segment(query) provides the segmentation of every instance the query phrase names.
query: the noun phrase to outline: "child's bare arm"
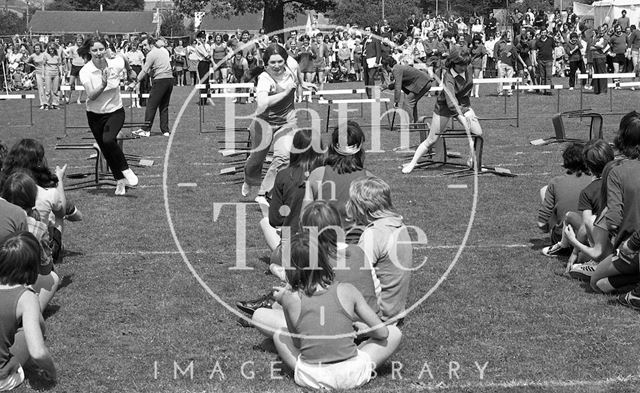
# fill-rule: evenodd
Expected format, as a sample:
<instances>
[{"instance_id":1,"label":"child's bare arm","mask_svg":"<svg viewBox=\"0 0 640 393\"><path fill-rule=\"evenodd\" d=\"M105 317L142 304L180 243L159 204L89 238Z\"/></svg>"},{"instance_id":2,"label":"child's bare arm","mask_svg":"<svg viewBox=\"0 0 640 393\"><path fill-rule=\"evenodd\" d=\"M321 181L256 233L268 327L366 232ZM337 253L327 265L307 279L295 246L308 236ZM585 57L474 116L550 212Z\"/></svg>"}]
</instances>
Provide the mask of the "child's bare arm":
<instances>
[{"instance_id":1,"label":"child's bare arm","mask_svg":"<svg viewBox=\"0 0 640 393\"><path fill-rule=\"evenodd\" d=\"M382 322L373 309L369 306L360 292L352 284L341 284L341 292L347 296L349 300L353 302L355 315L357 318L365 323L371 328L378 326L378 327L372 330L369 334L372 338L383 340L387 338L389 333L387 327L381 324Z\"/></svg>"},{"instance_id":2,"label":"child's bare arm","mask_svg":"<svg viewBox=\"0 0 640 393\"><path fill-rule=\"evenodd\" d=\"M32 292L27 291L20 297L17 307L17 315L21 316L28 351L32 361L36 364L37 371L40 377L48 381L56 381L56 370L51 356L45 344L41 324L43 324L37 295Z\"/></svg>"}]
</instances>

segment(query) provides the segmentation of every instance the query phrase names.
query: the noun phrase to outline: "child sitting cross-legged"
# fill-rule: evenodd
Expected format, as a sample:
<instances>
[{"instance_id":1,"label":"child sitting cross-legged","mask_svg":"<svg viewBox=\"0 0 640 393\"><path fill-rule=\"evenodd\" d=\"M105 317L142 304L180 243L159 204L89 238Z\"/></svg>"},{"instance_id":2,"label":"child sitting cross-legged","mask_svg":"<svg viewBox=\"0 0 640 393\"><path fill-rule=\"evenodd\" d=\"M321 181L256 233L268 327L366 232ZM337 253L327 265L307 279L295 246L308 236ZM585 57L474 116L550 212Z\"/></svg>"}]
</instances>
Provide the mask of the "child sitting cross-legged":
<instances>
[{"instance_id":1,"label":"child sitting cross-legged","mask_svg":"<svg viewBox=\"0 0 640 393\"><path fill-rule=\"evenodd\" d=\"M568 212L577 211L580 192L589 185L592 180L590 176L585 175L586 169L583 158L583 144L575 142L568 145L562 154L563 160L563 166L566 170L565 174L553 178L548 185L540 190L542 204L538 212L538 227L543 231L550 234L552 245L548 247L543 248L542 253L548 256L570 253L569 243L562 243L562 235L565 218Z\"/></svg>"},{"instance_id":2,"label":"child sitting cross-legged","mask_svg":"<svg viewBox=\"0 0 640 393\"><path fill-rule=\"evenodd\" d=\"M286 319L287 329L279 329L272 335L279 355L294 372L294 380L299 386L317 389L348 389L362 386L370 381L373 370L381 365L395 352L401 341L401 332L396 326L385 326L357 289L351 284L334 282L335 275L325 249L319 245L315 237L303 232L293 237L291 244L291 269L286 270L288 285L277 289L274 295L283 308ZM368 327L369 339L357 346L354 342L355 333L352 326L354 321L363 321Z\"/></svg>"},{"instance_id":3,"label":"child sitting cross-legged","mask_svg":"<svg viewBox=\"0 0 640 393\"><path fill-rule=\"evenodd\" d=\"M389 185L377 177L371 176L355 180L351 183L349 194L350 198L346 206L349 217L359 226L364 228L358 244L362 249L374 268L374 283L382 320L395 322L402 318L406 306L413 267L413 248L410 235L402 217L394 211L391 199L391 191Z\"/></svg>"}]
</instances>

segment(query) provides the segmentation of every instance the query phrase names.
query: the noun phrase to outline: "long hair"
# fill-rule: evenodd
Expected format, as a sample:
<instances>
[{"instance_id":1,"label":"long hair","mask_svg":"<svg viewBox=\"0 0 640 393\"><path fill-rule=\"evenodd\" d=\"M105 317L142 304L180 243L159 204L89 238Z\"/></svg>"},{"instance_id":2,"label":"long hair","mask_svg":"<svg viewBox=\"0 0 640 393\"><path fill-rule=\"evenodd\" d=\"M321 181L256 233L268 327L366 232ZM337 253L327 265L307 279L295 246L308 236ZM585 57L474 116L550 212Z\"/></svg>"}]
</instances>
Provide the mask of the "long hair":
<instances>
[{"instance_id":1,"label":"long hair","mask_svg":"<svg viewBox=\"0 0 640 393\"><path fill-rule=\"evenodd\" d=\"M104 46L105 50L109 49L111 44L105 39L101 37L97 36L92 36L84 40L82 44L77 51L78 55L88 62L92 58L90 50L94 43L99 42Z\"/></svg>"},{"instance_id":2,"label":"long hair","mask_svg":"<svg viewBox=\"0 0 640 393\"><path fill-rule=\"evenodd\" d=\"M289 157L289 167L301 167L305 173L309 173L318 167L322 166L324 159L324 147L320 135L316 134L315 136L320 143L315 143L314 138L313 129L309 128L296 130L293 140L293 147Z\"/></svg>"},{"instance_id":3,"label":"long hair","mask_svg":"<svg viewBox=\"0 0 640 393\"><path fill-rule=\"evenodd\" d=\"M39 142L33 139L23 139L12 147L4 161L2 172L0 172L0 187L4 183L5 179L17 169L23 168L30 171L37 185L44 188L49 188L56 187L59 180L56 175L52 172L48 166L43 145Z\"/></svg>"},{"instance_id":4,"label":"long hair","mask_svg":"<svg viewBox=\"0 0 640 393\"><path fill-rule=\"evenodd\" d=\"M636 111L631 111L621 119L618 133L614 140L614 145L622 154L631 159L636 159L640 158L640 114Z\"/></svg>"},{"instance_id":5,"label":"long hair","mask_svg":"<svg viewBox=\"0 0 640 393\"><path fill-rule=\"evenodd\" d=\"M386 182L379 178L372 176L358 179L351 183L349 191L350 198L346 205L347 214L356 224L366 226L378 219L390 217L396 217L400 218L401 216L395 212L392 204L390 187Z\"/></svg>"},{"instance_id":6,"label":"long hair","mask_svg":"<svg viewBox=\"0 0 640 393\"><path fill-rule=\"evenodd\" d=\"M291 286L294 291L303 291L307 296L311 296L315 293L317 285L326 286L330 285L333 281L334 277L334 272L329 260L325 249L319 245L318 240L309 236L308 232L302 232L295 235L291 241L291 267L285 270L287 281Z\"/></svg>"},{"instance_id":7,"label":"long hair","mask_svg":"<svg viewBox=\"0 0 640 393\"><path fill-rule=\"evenodd\" d=\"M300 217L300 228L316 228L318 232L318 241L320 246L324 248L330 257L335 257L338 240L345 241L345 239L338 239L338 234L335 229L342 230L342 225L340 212L332 205L325 201L319 200L311 203L305 207Z\"/></svg>"},{"instance_id":8,"label":"long hair","mask_svg":"<svg viewBox=\"0 0 640 393\"><path fill-rule=\"evenodd\" d=\"M340 132L341 126L337 126L332 133L332 140L328 150L328 154L325 160L325 165L329 165L339 174L346 174L358 171L364 169L364 147L365 137L364 133L357 122L349 120L346 126L346 142L347 146L340 145Z\"/></svg>"},{"instance_id":9,"label":"long hair","mask_svg":"<svg viewBox=\"0 0 640 393\"><path fill-rule=\"evenodd\" d=\"M6 239L0 247L0 284L7 285L30 285L34 284L38 276L38 268L41 258L41 248L39 242L31 233L25 231L19 232Z\"/></svg>"}]
</instances>

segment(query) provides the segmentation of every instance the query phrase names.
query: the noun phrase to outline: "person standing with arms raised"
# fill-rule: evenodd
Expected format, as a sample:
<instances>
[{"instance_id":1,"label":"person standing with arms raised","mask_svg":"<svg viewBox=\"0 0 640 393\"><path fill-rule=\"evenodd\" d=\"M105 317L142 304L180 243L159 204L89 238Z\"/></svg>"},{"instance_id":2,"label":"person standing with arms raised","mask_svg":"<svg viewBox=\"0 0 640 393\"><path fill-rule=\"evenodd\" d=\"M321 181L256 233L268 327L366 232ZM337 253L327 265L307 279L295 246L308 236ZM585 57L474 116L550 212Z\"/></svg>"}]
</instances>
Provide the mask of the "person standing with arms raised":
<instances>
[{"instance_id":1,"label":"person standing with arms raised","mask_svg":"<svg viewBox=\"0 0 640 393\"><path fill-rule=\"evenodd\" d=\"M148 74L153 76L153 84L147 104L145 112L145 121L148 125L132 133L143 137L149 137L155 116L156 112L159 108L160 125L161 133L165 136L170 136L169 121L168 114L171 95L173 88L173 73L170 61L170 55L168 50L164 47L166 43L162 37L155 41L151 36L141 42L142 49L147 53L145 63L140 73L136 78L139 82Z\"/></svg>"}]
</instances>

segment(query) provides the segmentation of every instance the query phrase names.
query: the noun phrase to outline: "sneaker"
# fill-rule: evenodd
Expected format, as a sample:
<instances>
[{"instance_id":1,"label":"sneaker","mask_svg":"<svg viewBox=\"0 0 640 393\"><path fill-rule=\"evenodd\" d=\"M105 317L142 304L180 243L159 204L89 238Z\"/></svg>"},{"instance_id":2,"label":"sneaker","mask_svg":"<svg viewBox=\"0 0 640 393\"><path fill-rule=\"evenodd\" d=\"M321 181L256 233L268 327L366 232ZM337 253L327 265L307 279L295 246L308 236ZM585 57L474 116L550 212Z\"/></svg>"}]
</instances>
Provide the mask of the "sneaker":
<instances>
[{"instance_id":1,"label":"sneaker","mask_svg":"<svg viewBox=\"0 0 640 393\"><path fill-rule=\"evenodd\" d=\"M542 254L549 257L564 255L568 254L571 250L570 247L563 247L560 242L555 244L551 246L545 247L542 250Z\"/></svg>"},{"instance_id":2,"label":"sneaker","mask_svg":"<svg viewBox=\"0 0 640 393\"><path fill-rule=\"evenodd\" d=\"M574 87L569 87L569 91L573 91L574 89Z\"/></svg>"},{"instance_id":3,"label":"sneaker","mask_svg":"<svg viewBox=\"0 0 640 393\"><path fill-rule=\"evenodd\" d=\"M165 132L164 131L163 136L168 137L171 135L170 132Z\"/></svg>"},{"instance_id":4,"label":"sneaker","mask_svg":"<svg viewBox=\"0 0 640 393\"><path fill-rule=\"evenodd\" d=\"M126 193L126 179L121 179L117 181L117 183L115 193L116 196L124 196Z\"/></svg>"},{"instance_id":5,"label":"sneaker","mask_svg":"<svg viewBox=\"0 0 640 393\"><path fill-rule=\"evenodd\" d=\"M257 204L258 202L258 205L269 207L270 205L265 195L259 195L254 199Z\"/></svg>"},{"instance_id":6,"label":"sneaker","mask_svg":"<svg viewBox=\"0 0 640 393\"><path fill-rule=\"evenodd\" d=\"M251 191L252 187L245 182L246 183L243 183L241 191L243 197L244 196L248 196Z\"/></svg>"},{"instance_id":7,"label":"sneaker","mask_svg":"<svg viewBox=\"0 0 640 393\"><path fill-rule=\"evenodd\" d=\"M237 308L249 315L253 315L254 312L259 308L270 308L275 303L275 299L273 297L273 293L269 291L269 293L259 298L254 300L244 301L240 301L236 302Z\"/></svg>"},{"instance_id":8,"label":"sneaker","mask_svg":"<svg viewBox=\"0 0 640 393\"><path fill-rule=\"evenodd\" d=\"M503 92L502 91L498 92L497 96L498 95L499 96L503 96Z\"/></svg>"},{"instance_id":9,"label":"sneaker","mask_svg":"<svg viewBox=\"0 0 640 393\"><path fill-rule=\"evenodd\" d=\"M627 293L622 294L618 295L617 299L618 303L624 306L629 307L635 310L640 310L640 297L639 297L634 294L635 290Z\"/></svg>"},{"instance_id":10,"label":"sneaker","mask_svg":"<svg viewBox=\"0 0 640 393\"><path fill-rule=\"evenodd\" d=\"M79 105L83 104L82 103L80 99L79 99L75 102Z\"/></svg>"},{"instance_id":11,"label":"sneaker","mask_svg":"<svg viewBox=\"0 0 640 393\"><path fill-rule=\"evenodd\" d=\"M74 206L72 211L66 214L64 218L65 219L71 222L73 222L82 221L83 217L81 212Z\"/></svg>"},{"instance_id":12,"label":"sneaker","mask_svg":"<svg viewBox=\"0 0 640 393\"><path fill-rule=\"evenodd\" d=\"M513 92L512 91L508 91L507 94L507 96L513 96Z\"/></svg>"},{"instance_id":13,"label":"sneaker","mask_svg":"<svg viewBox=\"0 0 640 393\"><path fill-rule=\"evenodd\" d=\"M137 186L139 181L137 176L135 175L131 169L127 169L123 171L122 172L122 173L125 178L125 185L129 187L133 187Z\"/></svg>"},{"instance_id":14,"label":"sneaker","mask_svg":"<svg viewBox=\"0 0 640 393\"><path fill-rule=\"evenodd\" d=\"M41 110L45 110L47 109L47 105L42 105L38 108Z\"/></svg>"},{"instance_id":15,"label":"sneaker","mask_svg":"<svg viewBox=\"0 0 640 393\"><path fill-rule=\"evenodd\" d=\"M132 134L141 137L150 137L150 131L146 131L142 129L138 129L138 130L132 132Z\"/></svg>"},{"instance_id":16,"label":"sneaker","mask_svg":"<svg viewBox=\"0 0 640 393\"><path fill-rule=\"evenodd\" d=\"M50 109L53 110L57 110L60 108L56 105L52 105L48 108Z\"/></svg>"},{"instance_id":17,"label":"sneaker","mask_svg":"<svg viewBox=\"0 0 640 393\"><path fill-rule=\"evenodd\" d=\"M570 269L569 274L572 278L582 280L589 280L595 272L597 265L595 261L591 260L583 264L574 264Z\"/></svg>"}]
</instances>

